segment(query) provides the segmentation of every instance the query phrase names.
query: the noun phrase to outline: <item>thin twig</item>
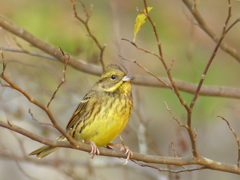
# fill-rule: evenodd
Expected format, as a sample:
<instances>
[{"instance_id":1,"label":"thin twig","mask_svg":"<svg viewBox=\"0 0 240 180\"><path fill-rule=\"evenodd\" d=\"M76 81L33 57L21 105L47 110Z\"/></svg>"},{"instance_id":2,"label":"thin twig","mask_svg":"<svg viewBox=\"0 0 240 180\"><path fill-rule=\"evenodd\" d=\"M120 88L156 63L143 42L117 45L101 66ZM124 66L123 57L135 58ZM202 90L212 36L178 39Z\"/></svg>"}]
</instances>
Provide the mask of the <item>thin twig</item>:
<instances>
[{"instance_id":1,"label":"thin twig","mask_svg":"<svg viewBox=\"0 0 240 180\"><path fill-rule=\"evenodd\" d=\"M209 169L205 167L204 166L196 168L190 168L192 169L185 168L178 170L173 170L165 168L160 168L156 166L146 163L130 159L132 160L130 161L132 161L137 164L143 167L149 167L157 170L161 172L169 172L174 173L189 172L198 170Z\"/></svg>"},{"instance_id":2,"label":"thin twig","mask_svg":"<svg viewBox=\"0 0 240 180\"><path fill-rule=\"evenodd\" d=\"M6 69L7 62L5 60L4 55L2 51L0 51L2 61L2 65L3 67L1 75L3 76Z\"/></svg>"},{"instance_id":3,"label":"thin twig","mask_svg":"<svg viewBox=\"0 0 240 180\"><path fill-rule=\"evenodd\" d=\"M23 49L16 48L10 47L6 47L0 46L0 50L12 52L22 53L27 54L33 56L44 58L52 60L57 60L56 58L50 55L42 53L34 52L35 51L30 51Z\"/></svg>"},{"instance_id":4,"label":"thin twig","mask_svg":"<svg viewBox=\"0 0 240 180\"><path fill-rule=\"evenodd\" d=\"M149 54L151 54L158 58L159 59L162 57L157 54L153 52L140 47L134 42L129 40L125 38L121 38L121 40L126 41L130 43L137 48L137 49Z\"/></svg>"},{"instance_id":5,"label":"thin twig","mask_svg":"<svg viewBox=\"0 0 240 180\"><path fill-rule=\"evenodd\" d=\"M166 70L167 69L168 69L167 65L163 57L162 47L161 46L161 42L158 34L157 31L156 25L153 21L149 15L148 9L147 2L146 0L143 0L144 4L144 5L146 12L145 14L151 24L153 28L154 33L157 43L159 54L161 57L161 59L160 59L162 62Z\"/></svg>"},{"instance_id":6,"label":"thin twig","mask_svg":"<svg viewBox=\"0 0 240 180\"><path fill-rule=\"evenodd\" d=\"M124 56L119 55L119 57L120 57L124 60L126 60L132 62L136 64L146 72L156 78L159 82L163 83L166 87L168 87L172 89L170 85L154 74L152 73L146 68L135 60L130 59L126 58L122 57Z\"/></svg>"},{"instance_id":7,"label":"thin twig","mask_svg":"<svg viewBox=\"0 0 240 180\"><path fill-rule=\"evenodd\" d=\"M227 121L224 117L220 116L216 116L222 118L222 120L224 120L227 124L229 128L233 134L237 142L238 150L238 155L237 166L240 170L240 140L237 134L234 130L230 124L228 120Z\"/></svg>"},{"instance_id":8,"label":"thin twig","mask_svg":"<svg viewBox=\"0 0 240 180\"><path fill-rule=\"evenodd\" d=\"M171 142L171 148L173 152L174 156L174 157L178 158L178 156L176 150L174 146L174 144L175 143Z\"/></svg>"},{"instance_id":9,"label":"thin twig","mask_svg":"<svg viewBox=\"0 0 240 180\"><path fill-rule=\"evenodd\" d=\"M64 56L63 60L64 58L64 64L63 75L62 80L57 87L54 92L52 96L46 106L48 109L50 105L54 98L55 98L56 94L61 86L63 85L66 80L66 71L67 67L70 57L69 55L64 53L62 50L63 49L59 49L62 51L62 55Z\"/></svg>"},{"instance_id":10,"label":"thin twig","mask_svg":"<svg viewBox=\"0 0 240 180\"><path fill-rule=\"evenodd\" d=\"M52 125L54 124L40 122L36 117L35 119L35 117L31 111L31 109L29 109L28 112L34 121L38 122L39 124L44 125L50 126L56 128Z\"/></svg>"},{"instance_id":11,"label":"thin twig","mask_svg":"<svg viewBox=\"0 0 240 180\"><path fill-rule=\"evenodd\" d=\"M186 125L181 123L178 119L173 113L170 108L169 108L167 103L165 101L164 103L165 105L167 110L171 115L174 120L179 124L179 126L183 127L187 129L188 129L190 128Z\"/></svg>"},{"instance_id":12,"label":"thin twig","mask_svg":"<svg viewBox=\"0 0 240 180\"><path fill-rule=\"evenodd\" d=\"M235 25L239 22L240 22L240 17L238 18L226 29L226 33L228 33L229 30Z\"/></svg>"}]
</instances>

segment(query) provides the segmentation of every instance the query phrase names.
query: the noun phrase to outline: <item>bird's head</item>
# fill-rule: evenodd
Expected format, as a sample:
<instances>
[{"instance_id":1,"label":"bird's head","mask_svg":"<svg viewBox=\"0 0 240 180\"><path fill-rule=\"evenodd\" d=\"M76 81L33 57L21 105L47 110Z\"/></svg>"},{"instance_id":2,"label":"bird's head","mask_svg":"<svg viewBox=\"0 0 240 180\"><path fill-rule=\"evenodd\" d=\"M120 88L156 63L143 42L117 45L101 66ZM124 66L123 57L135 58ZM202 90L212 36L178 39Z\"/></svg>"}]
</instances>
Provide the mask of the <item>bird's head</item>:
<instances>
[{"instance_id":1,"label":"bird's head","mask_svg":"<svg viewBox=\"0 0 240 180\"><path fill-rule=\"evenodd\" d=\"M98 80L98 85L106 92L112 92L119 91L120 93L124 93L128 91L131 91L131 86L130 81L134 79L135 78L131 75L127 74L127 70L122 66L117 64L109 64L105 69L99 81Z\"/></svg>"}]
</instances>

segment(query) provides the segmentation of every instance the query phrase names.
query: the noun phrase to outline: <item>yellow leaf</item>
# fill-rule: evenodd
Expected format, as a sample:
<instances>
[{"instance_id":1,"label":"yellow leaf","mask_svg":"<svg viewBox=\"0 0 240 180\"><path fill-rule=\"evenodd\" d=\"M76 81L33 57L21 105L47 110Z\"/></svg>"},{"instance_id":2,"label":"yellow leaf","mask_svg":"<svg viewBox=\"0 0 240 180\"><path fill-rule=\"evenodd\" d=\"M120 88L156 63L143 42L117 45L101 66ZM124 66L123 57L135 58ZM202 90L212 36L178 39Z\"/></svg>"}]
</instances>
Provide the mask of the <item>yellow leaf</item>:
<instances>
[{"instance_id":1,"label":"yellow leaf","mask_svg":"<svg viewBox=\"0 0 240 180\"><path fill-rule=\"evenodd\" d=\"M136 36L138 32L141 28L144 23L146 22L146 18L147 18L145 14L146 13L146 9L144 9L142 13L141 11L138 16L137 15L134 27L134 37L133 42L135 42ZM148 12L150 12L153 7L147 7Z\"/></svg>"}]
</instances>

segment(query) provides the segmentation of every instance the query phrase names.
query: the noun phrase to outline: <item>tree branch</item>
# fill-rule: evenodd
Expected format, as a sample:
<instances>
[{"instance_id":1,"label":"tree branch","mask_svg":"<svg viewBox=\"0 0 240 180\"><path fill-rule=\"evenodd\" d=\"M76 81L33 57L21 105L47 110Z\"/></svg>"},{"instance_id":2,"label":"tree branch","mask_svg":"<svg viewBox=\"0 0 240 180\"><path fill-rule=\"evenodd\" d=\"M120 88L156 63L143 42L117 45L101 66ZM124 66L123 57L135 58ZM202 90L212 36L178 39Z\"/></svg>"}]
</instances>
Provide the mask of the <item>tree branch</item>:
<instances>
[{"instance_id":1,"label":"tree branch","mask_svg":"<svg viewBox=\"0 0 240 180\"><path fill-rule=\"evenodd\" d=\"M12 22L0 14L0 25L1 27L24 40L33 45L37 48L45 52L58 60L63 63L62 55L59 49L50 44L43 41ZM240 99L240 88L227 87L221 86L209 86L203 85L199 93L199 95L213 96L233 98L237 98ZM75 59L74 57L70 57L68 64L74 68L81 71L94 75L100 75L102 71L102 67L86 62L82 60ZM167 88L153 77L151 76L138 75L134 75L135 79L133 82L134 84L148 86L158 87L162 87ZM191 83L180 80L174 79L175 85L179 90L193 94L194 94L198 85ZM168 83L170 83L167 77L158 77ZM10 49L7 50L10 51Z\"/></svg>"},{"instance_id":2,"label":"tree branch","mask_svg":"<svg viewBox=\"0 0 240 180\"><path fill-rule=\"evenodd\" d=\"M37 48L56 58L58 60L62 62L63 62L63 57L61 52L58 47L55 47L52 45L43 41L25 30L11 21L7 19L7 18L0 14L0 25L1 27L15 35L28 42ZM102 74L101 73L101 67L93 64L88 63L84 61L76 59L72 57L70 57L69 61L69 65L76 69L96 75Z\"/></svg>"},{"instance_id":3,"label":"tree branch","mask_svg":"<svg viewBox=\"0 0 240 180\"><path fill-rule=\"evenodd\" d=\"M193 4L189 1L191 0L182 0L182 1L186 6L192 14L195 19L198 23L198 25L213 41L217 43L218 42L219 42L220 37L216 34L212 28L208 25L204 19L201 14L196 7L196 4ZM227 53L239 62L240 62L240 55L234 48L223 42L220 45L220 47L223 51Z\"/></svg>"},{"instance_id":4,"label":"tree branch","mask_svg":"<svg viewBox=\"0 0 240 180\"><path fill-rule=\"evenodd\" d=\"M177 157L179 158L174 157L158 156L146 155L137 153L133 153L133 155L130 159L137 160L133 162L140 161L147 163L162 164L167 164L179 166L188 165L194 165L194 164L203 166L204 167L209 169L221 171L228 172L236 174L240 174L240 171L237 166L219 162L203 157L195 158L190 156L188 157ZM23 135L33 140L50 146L57 147L72 148L71 144L69 142L53 141L46 138L44 138L22 128L16 125L2 121L0 121L0 126L8 129ZM102 156L108 156L113 157L126 158L127 156L124 152L118 151L114 151L109 149L103 148L99 148L101 157ZM80 142L78 142L78 146L73 148L74 149L78 149L86 152L90 152L91 150L91 146Z\"/></svg>"}]
</instances>

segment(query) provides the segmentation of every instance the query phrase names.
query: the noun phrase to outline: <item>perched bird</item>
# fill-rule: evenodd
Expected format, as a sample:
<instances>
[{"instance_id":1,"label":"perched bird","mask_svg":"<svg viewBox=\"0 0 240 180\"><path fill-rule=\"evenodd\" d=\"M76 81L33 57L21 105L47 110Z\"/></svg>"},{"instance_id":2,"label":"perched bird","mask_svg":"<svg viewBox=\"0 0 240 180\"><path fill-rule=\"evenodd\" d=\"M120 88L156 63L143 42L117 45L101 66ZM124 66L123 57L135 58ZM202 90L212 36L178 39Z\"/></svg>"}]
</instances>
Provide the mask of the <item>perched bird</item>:
<instances>
[{"instance_id":1,"label":"perched bird","mask_svg":"<svg viewBox=\"0 0 240 180\"><path fill-rule=\"evenodd\" d=\"M98 147L111 145L121 147L121 150L124 149L128 155L128 160L132 152L123 144L124 147L109 142L117 137L127 124L129 120L133 104L132 91L130 81L134 79L134 77L128 74L126 69L120 65L114 64L109 64L105 69L99 80L92 88L84 97L80 103L70 119L66 128L66 132L77 141L82 141L82 142L90 144L92 148L91 152L93 158L95 154L99 154ZM29 155L35 155L39 158L43 158L54 151L61 147L53 147L46 145L30 153ZM59 141L68 141L63 135L56 139Z\"/></svg>"}]
</instances>

